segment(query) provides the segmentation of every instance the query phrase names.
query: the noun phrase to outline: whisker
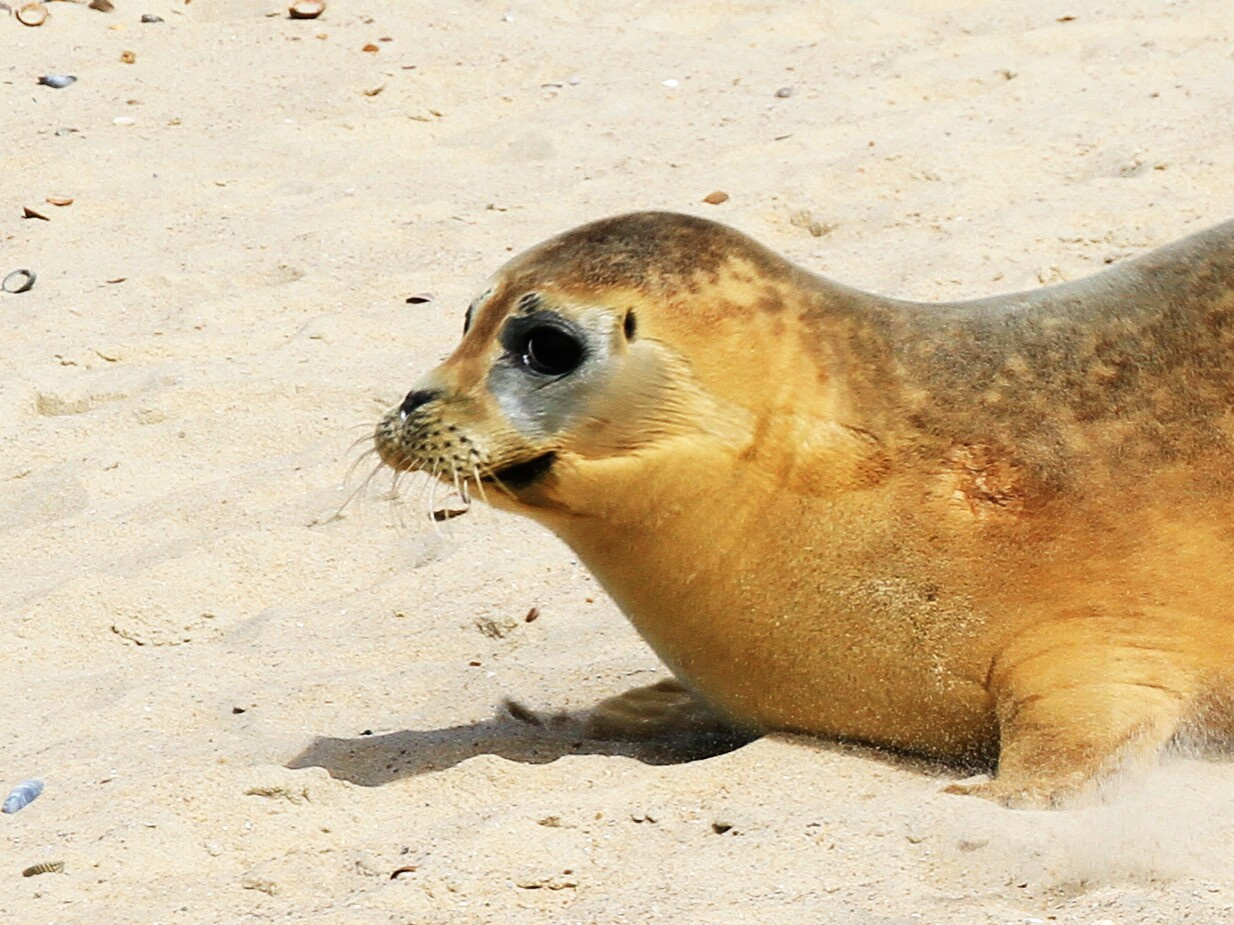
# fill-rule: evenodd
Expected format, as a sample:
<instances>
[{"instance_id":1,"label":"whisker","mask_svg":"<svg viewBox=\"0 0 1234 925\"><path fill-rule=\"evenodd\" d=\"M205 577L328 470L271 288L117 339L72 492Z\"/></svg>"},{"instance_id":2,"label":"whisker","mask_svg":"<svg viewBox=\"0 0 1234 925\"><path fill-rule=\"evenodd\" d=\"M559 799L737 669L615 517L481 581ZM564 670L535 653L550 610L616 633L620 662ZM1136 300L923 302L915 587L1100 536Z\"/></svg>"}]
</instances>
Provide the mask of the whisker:
<instances>
[{"instance_id":1,"label":"whisker","mask_svg":"<svg viewBox=\"0 0 1234 925\"><path fill-rule=\"evenodd\" d=\"M432 512L436 509L436 490L439 483L438 477L441 466L440 462L435 464L431 474L428 511L431 519Z\"/></svg>"},{"instance_id":2,"label":"whisker","mask_svg":"<svg viewBox=\"0 0 1234 925\"><path fill-rule=\"evenodd\" d=\"M365 491L377 474L384 467L384 463L379 462L369 473L359 485L350 493L331 517L331 520L338 519L351 502L358 496ZM348 478L355 468L354 464L349 471ZM357 460L357 464L361 461L362 460Z\"/></svg>"},{"instance_id":3,"label":"whisker","mask_svg":"<svg viewBox=\"0 0 1234 925\"><path fill-rule=\"evenodd\" d=\"M471 466L473 476L475 480L479 495L486 505L490 504L487 493L477 467L473 460Z\"/></svg>"},{"instance_id":4,"label":"whisker","mask_svg":"<svg viewBox=\"0 0 1234 925\"><path fill-rule=\"evenodd\" d=\"M432 505L432 495L434 491L441 463L439 461L434 464L432 469L422 468L418 470L424 477L420 482L414 497L408 501L409 508L417 512L427 511L431 517ZM430 493L430 498L426 504L425 498L426 491Z\"/></svg>"},{"instance_id":5,"label":"whisker","mask_svg":"<svg viewBox=\"0 0 1234 925\"><path fill-rule=\"evenodd\" d=\"M358 438L347 447L345 454L353 451L358 447L367 443L372 444L374 437L374 433L371 431L364 436Z\"/></svg>"},{"instance_id":6,"label":"whisker","mask_svg":"<svg viewBox=\"0 0 1234 925\"><path fill-rule=\"evenodd\" d=\"M424 495L429 483L429 479L426 470L419 470L425 477L418 482L418 486L413 497L408 500L408 506L418 509L421 505Z\"/></svg>"},{"instance_id":7,"label":"whisker","mask_svg":"<svg viewBox=\"0 0 1234 925\"><path fill-rule=\"evenodd\" d=\"M516 497L513 491L506 486L499 480L495 474L490 474L489 477L498 488L510 498L515 499Z\"/></svg>"},{"instance_id":8,"label":"whisker","mask_svg":"<svg viewBox=\"0 0 1234 925\"><path fill-rule=\"evenodd\" d=\"M401 483L410 470L400 468L393 471L390 489L388 499L393 502L401 499Z\"/></svg>"},{"instance_id":9,"label":"whisker","mask_svg":"<svg viewBox=\"0 0 1234 925\"><path fill-rule=\"evenodd\" d=\"M455 491L459 497L464 507L460 509L442 507L438 508L435 503L431 505L431 516L435 522L441 522L466 513L470 508L471 504L469 496L465 486L465 480L460 480L459 467L454 459L449 459L449 463L451 471L451 477Z\"/></svg>"},{"instance_id":10,"label":"whisker","mask_svg":"<svg viewBox=\"0 0 1234 925\"><path fill-rule=\"evenodd\" d=\"M437 509L436 498L436 491L440 481L439 477L442 465L440 460L434 466L431 475L431 480L429 497L428 514L430 521L433 525L434 533L440 537L442 534L439 521L435 514Z\"/></svg>"},{"instance_id":11,"label":"whisker","mask_svg":"<svg viewBox=\"0 0 1234 925\"><path fill-rule=\"evenodd\" d=\"M483 485L472 465L472 474L463 476L463 485L467 492L466 501L469 510L477 508L476 516L483 518L490 514L491 508L488 504ZM477 497L486 503L476 506Z\"/></svg>"},{"instance_id":12,"label":"whisker","mask_svg":"<svg viewBox=\"0 0 1234 925\"><path fill-rule=\"evenodd\" d=\"M460 472L457 462L452 459L451 464L453 479L455 490L459 497L461 502L467 507L471 505L469 494L466 485L466 476Z\"/></svg>"},{"instance_id":13,"label":"whisker","mask_svg":"<svg viewBox=\"0 0 1234 925\"><path fill-rule=\"evenodd\" d=\"M344 484L348 483L356 470L367 458L379 453L375 446L371 448L356 458L348 468L344 477ZM378 468L383 464L379 463ZM373 477L370 474L369 478Z\"/></svg>"}]
</instances>

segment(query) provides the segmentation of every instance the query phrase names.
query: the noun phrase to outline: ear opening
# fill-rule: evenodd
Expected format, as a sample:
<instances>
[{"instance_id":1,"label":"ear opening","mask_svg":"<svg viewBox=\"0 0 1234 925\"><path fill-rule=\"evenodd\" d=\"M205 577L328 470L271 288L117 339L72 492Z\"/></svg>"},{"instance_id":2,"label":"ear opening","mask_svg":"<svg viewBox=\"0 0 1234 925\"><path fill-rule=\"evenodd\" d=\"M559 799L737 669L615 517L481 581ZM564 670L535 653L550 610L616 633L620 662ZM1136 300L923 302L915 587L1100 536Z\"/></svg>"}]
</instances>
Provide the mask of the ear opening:
<instances>
[{"instance_id":1,"label":"ear opening","mask_svg":"<svg viewBox=\"0 0 1234 925\"><path fill-rule=\"evenodd\" d=\"M627 340L633 340L636 334L637 324L633 310L629 309L626 313L623 322L623 328L625 336Z\"/></svg>"}]
</instances>

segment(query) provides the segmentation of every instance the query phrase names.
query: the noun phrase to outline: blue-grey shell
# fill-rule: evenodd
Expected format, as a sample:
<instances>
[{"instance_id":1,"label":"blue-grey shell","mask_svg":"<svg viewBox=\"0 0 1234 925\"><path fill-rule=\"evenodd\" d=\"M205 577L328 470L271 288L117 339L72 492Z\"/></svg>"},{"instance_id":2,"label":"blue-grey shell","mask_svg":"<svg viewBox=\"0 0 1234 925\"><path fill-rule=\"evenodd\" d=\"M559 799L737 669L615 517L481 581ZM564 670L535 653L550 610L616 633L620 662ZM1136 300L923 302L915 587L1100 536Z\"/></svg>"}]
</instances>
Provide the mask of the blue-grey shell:
<instances>
[{"instance_id":1,"label":"blue-grey shell","mask_svg":"<svg viewBox=\"0 0 1234 925\"><path fill-rule=\"evenodd\" d=\"M43 792L44 784L42 780L33 779L22 782L15 786L3 803L3 812L7 814L16 813L31 803Z\"/></svg>"}]
</instances>

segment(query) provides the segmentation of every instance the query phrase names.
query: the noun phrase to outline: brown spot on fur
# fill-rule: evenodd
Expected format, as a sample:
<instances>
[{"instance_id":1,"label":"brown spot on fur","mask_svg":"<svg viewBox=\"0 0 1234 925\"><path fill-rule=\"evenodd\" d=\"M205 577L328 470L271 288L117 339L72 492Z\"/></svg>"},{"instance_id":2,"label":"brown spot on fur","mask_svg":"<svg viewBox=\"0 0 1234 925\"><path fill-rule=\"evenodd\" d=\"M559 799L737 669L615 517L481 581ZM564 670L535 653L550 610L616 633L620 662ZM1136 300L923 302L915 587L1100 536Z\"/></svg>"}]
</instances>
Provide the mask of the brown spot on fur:
<instances>
[{"instance_id":1,"label":"brown spot on fur","mask_svg":"<svg viewBox=\"0 0 1234 925\"><path fill-rule=\"evenodd\" d=\"M944 474L951 499L964 505L972 516L979 519L1006 514L1017 515L1024 512L1026 491L1021 470L1007 455L988 446L978 445L960 445L953 448L946 458Z\"/></svg>"},{"instance_id":2,"label":"brown spot on fur","mask_svg":"<svg viewBox=\"0 0 1234 925\"><path fill-rule=\"evenodd\" d=\"M678 296L684 291L697 293L717 282L722 267L737 253L751 265L744 273L749 280L783 275L786 262L751 239L723 225L690 216L667 213L645 212L604 219L558 236L514 259L503 271L512 286L531 289L538 281L570 279L572 284L592 289L630 287L658 296Z\"/></svg>"},{"instance_id":3,"label":"brown spot on fur","mask_svg":"<svg viewBox=\"0 0 1234 925\"><path fill-rule=\"evenodd\" d=\"M787 306L782 291L773 287L767 287L756 301L755 306L759 311L777 314L784 312Z\"/></svg>"}]
</instances>

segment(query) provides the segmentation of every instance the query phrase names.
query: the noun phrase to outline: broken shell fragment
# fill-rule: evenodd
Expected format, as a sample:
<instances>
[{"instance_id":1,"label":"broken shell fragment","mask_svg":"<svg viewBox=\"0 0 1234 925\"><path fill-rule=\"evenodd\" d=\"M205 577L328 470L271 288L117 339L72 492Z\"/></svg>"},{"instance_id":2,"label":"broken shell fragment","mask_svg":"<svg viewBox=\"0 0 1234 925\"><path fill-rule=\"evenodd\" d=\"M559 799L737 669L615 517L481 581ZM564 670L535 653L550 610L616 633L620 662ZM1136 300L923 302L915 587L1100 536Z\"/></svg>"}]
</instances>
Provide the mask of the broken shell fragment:
<instances>
[{"instance_id":1,"label":"broken shell fragment","mask_svg":"<svg viewBox=\"0 0 1234 925\"><path fill-rule=\"evenodd\" d=\"M47 196L45 200L48 203L54 206L63 207L73 204L74 199L70 197L52 196Z\"/></svg>"},{"instance_id":2,"label":"broken shell fragment","mask_svg":"<svg viewBox=\"0 0 1234 925\"><path fill-rule=\"evenodd\" d=\"M0 281L0 290L8 293L15 294L26 292L32 288L36 279L36 273L27 269L19 269L10 273Z\"/></svg>"},{"instance_id":3,"label":"broken shell fragment","mask_svg":"<svg viewBox=\"0 0 1234 925\"><path fill-rule=\"evenodd\" d=\"M304 20L315 19L323 13L326 5L324 0L296 0L288 9L289 18Z\"/></svg>"},{"instance_id":4,"label":"broken shell fragment","mask_svg":"<svg viewBox=\"0 0 1234 925\"><path fill-rule=\"evenodd\" d=\"M44 75L39 77L38 84L58 89L68 87L78 79L74 76L68 75Z\"/></svg>"},{"instance_id":5,"label":"broken shell fragment","mask_svg":"<svg viewBox=\"0 0 1234 925\"><path fill-rule=\"evenodd\" d=\"M110 12L114 11L114 4L109 0L90 0L88 6L90 9L102 12Z\"/></svg>"},{"instance_id":6,"label":"broken shell fragment","mask_svg":"<svg viewBox=\"0 0 1234 925\"><path fill-rule=\"evenodd\" d=\"M162 18L154 14L143 14L140 19L140 22L146 24L152 24L165 22Z\"/></svg>"},{"instance_id":7,"label":"broken shell fragment","mask_svg":"<svg viewBox=\"0 0 1234 925\"><path fill-rule=\"evenodd\" d=\"M46 8L40 3L27 3L18 9L15 15L19 22L27 26L34 27L41 26L46 20L49 14Z\"/></svg>"},{"instance_id":8,"label":"broken shell fragment","mask_svg":"<svg viewBox=\"0 0 1234 925\"><path fill-rule=\"evenodd\" d=\"M120 62L128 64L132 64L136 62L136 53L130 50L123 50L120 56Z\"/></svg>"}]
</instances>

